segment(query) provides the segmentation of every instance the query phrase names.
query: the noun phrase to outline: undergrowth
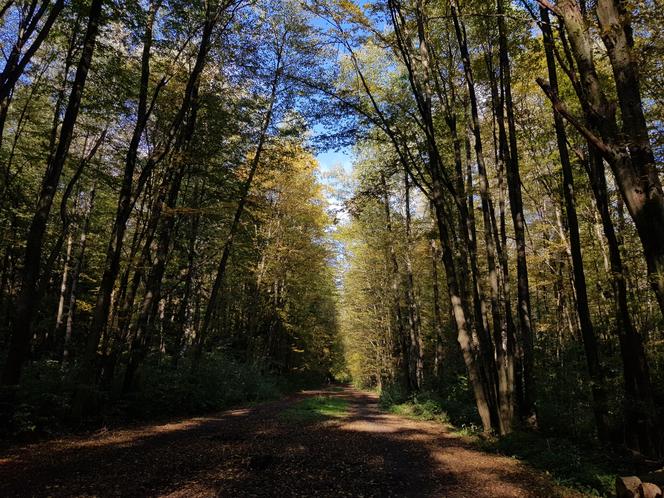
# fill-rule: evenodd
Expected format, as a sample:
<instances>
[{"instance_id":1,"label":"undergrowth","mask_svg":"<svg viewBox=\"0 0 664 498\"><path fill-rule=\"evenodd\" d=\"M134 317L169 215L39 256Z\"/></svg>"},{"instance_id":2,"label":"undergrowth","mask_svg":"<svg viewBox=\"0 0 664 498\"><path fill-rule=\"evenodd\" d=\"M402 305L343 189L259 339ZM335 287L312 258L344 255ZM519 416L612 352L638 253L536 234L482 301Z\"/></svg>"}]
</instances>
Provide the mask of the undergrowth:
<instances>
[{"instance_id":1,"label":"undergrowth","mask_svg":"<svg viewBox=\"0 0 664 498\"><path fill-rule=\"evenodd\" d=\"M517 431L505 436L492 438L476 438L472 441L481 449L516 458L550 475L558 484L575 489L589 495L605 497L612 497L616 474L631 474L635 472L623 468L618 459L599 449L560 437L548 437L544 435L530 432Z\"/></svg>"},{"instance_id":2,"label":"undergrowth","mask_svg":"<svg viewBox=\"0 0 664 498\"><path fill-rule=\"evenodd\" d=\"M176 416L194 415L227 408L240 403L266 401L303 388L319 386L325 377L314 373L280 376L266 373L257 366L240 362L219 354L213 354L204 358L195 370L184 362L175 369L170 362L146 362L137 378L135 389L125 394L121 393L122 370L117 375L113 386L106 390L96 390L92 393L95 403L82 419L71 419L71 402L76 385L73 380L74 372L63 372L58 362L46 361L32 364L27 369L18 390L3 392L0 398L0 439L15 440L32 440L59 433L121 425L128 422L161 419Z\"/></svg>"},{"instance_id":3,"label":"undergrowth","mask_svg":"<svg viewBox=\"0 0 664 498\"><path fill-rule=\"evenodd\" d=\"M593 442L574 441L560 436L522 431L517 431L504 437L492 437L480 436L481 428L472 400L463 399L458 392L447 393L447 397L436 392L421 392L415 395L405 396L396 388L389 388L381 391L381 405L384 410L414 419L435 421L449 425L452 432L468 437L471 444L482 450L516 458L550 475L559 485L574 489L589 495L607 497L612 496L613 488L616 475L632 475L638 473L638 469L631 467L618 457L605 449L595 446Z\"/></svg>"}]
</instances>

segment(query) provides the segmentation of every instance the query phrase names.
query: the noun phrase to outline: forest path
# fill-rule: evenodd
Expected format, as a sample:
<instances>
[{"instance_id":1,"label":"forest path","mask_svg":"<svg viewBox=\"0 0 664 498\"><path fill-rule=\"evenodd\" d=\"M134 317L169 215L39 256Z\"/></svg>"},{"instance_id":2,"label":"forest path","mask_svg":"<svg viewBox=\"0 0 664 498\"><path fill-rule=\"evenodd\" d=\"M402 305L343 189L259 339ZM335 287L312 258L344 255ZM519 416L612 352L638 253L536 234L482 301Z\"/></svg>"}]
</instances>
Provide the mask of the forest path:
<instances>
[{"instance_id":1,"label":"forest path","mask_svg":"<svg viewBox=\"0 0 664 498\"><path fill-rule=\"evenodd\" d=\"M561 494L547 478L515 460L478 451L463 438L450 433L439 423L412 420L379 411L377 395L348 388L307 391L283 400L165 424L101 432L91 436L70 437L16 448L0 455L0 496L142 496L199 497L216 496L243 497L376 497L399 496L426 497L553 497ZM286 415L304 399L319 396L338 398L347 402L348 413L343 417L320 420L298 421Z\"/></svg>"}]
</instances>

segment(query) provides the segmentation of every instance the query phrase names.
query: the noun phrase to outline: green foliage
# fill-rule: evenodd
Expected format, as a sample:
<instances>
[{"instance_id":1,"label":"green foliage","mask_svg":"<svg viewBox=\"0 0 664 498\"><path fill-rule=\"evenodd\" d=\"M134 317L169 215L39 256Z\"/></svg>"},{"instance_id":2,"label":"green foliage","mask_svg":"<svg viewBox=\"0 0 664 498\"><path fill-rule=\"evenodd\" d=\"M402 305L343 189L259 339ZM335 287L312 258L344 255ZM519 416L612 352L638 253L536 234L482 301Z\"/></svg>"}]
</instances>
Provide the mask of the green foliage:
<instances>
[{"instance_id":1,"label":"green foliage","mask_svg":"<svg viewBox=\"0 0 664 498\"><path fill-rule=\"evenodd\" d=\"M449 423L449 416L438 403L430 399L419 402L416 398L415 400L390 406L390 412L400 416L404 416L418 420L437 421L443 423Z\"/></svg>"},{"instance_id":2,"label":"green foliage","mask_svg":"<svg viewBox=\"0 0 664 498\"><path fill-rule=\"evenodd\" d=\"M70 384L67 379L63 379L59 363L51 361L45 361L34 364L25 374L21 388L8 396L3 396L3 399L13 399L13 406L3 407L2 411L7 413L8 422L0 431L0 437L17 436L26 439L43 436L62 430L69 413L70 391Z\"/></svg>"},{"instance_id":3,"label":"green foliage","mask_svg":"<svg viewBox=\"0 0 664 498\"><path fill-rule=\"evenodd\" d=\"M393 413L421 420L433 420L450 424L468 433L476 433L480 424L472 396L468 389L465 377L459 376L456 381L449 383L450 388L440 392L434 391L424 391L408 395L400 388L389 386L382 390L380 396L380 404L382 408Z\"/></svg>"},{"instance_id":4,"label":"green foliage","mask_svg":"<svg viewBox=\"0 0 664 498\"><path fill-rule=\"evenodd\" d=\"M333 418L341 418L347 416L348 405L348 401L339 397L325 396L318 396L302 400L278 414L281 419L290 423L308 423Z\"/></svg>"}]
</instances>

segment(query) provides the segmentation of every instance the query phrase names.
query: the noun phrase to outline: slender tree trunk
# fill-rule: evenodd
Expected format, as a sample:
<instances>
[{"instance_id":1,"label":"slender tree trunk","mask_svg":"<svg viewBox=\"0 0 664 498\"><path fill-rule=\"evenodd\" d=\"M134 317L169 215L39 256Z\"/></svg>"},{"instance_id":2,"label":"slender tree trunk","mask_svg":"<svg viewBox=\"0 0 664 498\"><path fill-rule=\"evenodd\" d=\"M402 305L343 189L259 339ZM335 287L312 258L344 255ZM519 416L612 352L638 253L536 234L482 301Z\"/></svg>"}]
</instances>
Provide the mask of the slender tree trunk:
<instances>
[{"instance_id":1,"label":"slender tree trunk","mask_svg":"<svg viewBox=\"0 0 664 498\"><path fill-rule=\"evenodd\" d=\"M597 3L597 13L600 23L600 32L608 53L614 76L623 123L622 131L618 128L614 108L604 92L595 66L593 54L593 43L581 9L577 0L561 0L555 5L556 13L563 20L570 47L580 76L575 83L577 94L586 113L587 127L576 119L542 79L537 81L553 103L556 110L589 140L611 167L618 187L637 229L644 251L650 282L659 303L660 310L664 315L664 194L649 140L640 91L640 84L636 61L631 52L633 47L632 30L627 13L613 0L603 0Z\"/></svg>"},{"instance_id":2,"label":"slender tree trunk","mask_svg":"<svg viewBox=\"0 0 664 498\"><path fill-rule=\"evenodd\" d=\"M535 405L534 356L534 337L531 314L530 295L526 251L525 231L526 227L521 190L521 182L518 159L518 155L514 108L511 89L511 75L507 43L504 6L503 0L497 0L500 64L505 109L508 125L509 147L509 153L507 157L507 179L511 214L514 226L517 255L517 281L518 313L521 336L523 344L523 367L524 401L523 412L529 425L533 427L537 427L537 419ZM507 356L513 358L514 340L509 333L507 338L508 348ZM498 118L502 120L502 111Z\"/></svg>"},{"instance_id":3,"label":"slender tree trunk","mask_svg":"<svg viewBox=\"0 0 664 498\"><path fill-rule=\"evenodd\" d=\"M93 315L93 319L85 354L85 359L80 372L80 378L88 382L95 377L95 360L100 338L107 324L111 301L111 296L119 270L121 254L126 226L134 204L132 195L137 196L154 167L171 153L175 138L179 134L187 113L206 62L214 27L218 17L211 2L206 5L206 15L196 59L186 84L183 99L172 121L168 132L162 143L158 145L144 166L136 186L136 192L133 192L133 174L137 159L138 147L153 107L148 104L148 88L150 69L150 54L152 42L152 31L155 17L160 3L151 4L144 39L142 62L142 73L140 85L138 117L127 154L124 175L111 237L107 251L105 268ZM161 87L159 85L155 91L154 98Z\"/></svg>"},{"instance_id":4,"label":"slender tree trunk","mask_svg":"<svg viewBox=\"0 0 664 498\"><path fill-rule=\"evenodd\" d=\"M405 206L406 214L405 218L406 240L405 268L406 272L406 293L408 312L408 318L410 335L409 356L409 371L411 379L411 385L418 390L422 388L424 373L424 362L423 343L421 335L421 327L419 313L414 288L414 279L411 259L410 255L412 248L411 212L410 191L410 185L408 171L404 172L405 182Z\"/></svg>"},{"instance_id":5,"label":"slender tree trunk","mask_svg":"<svg viewBox=\"0 0 664 498\"><path fill-rule=\"evenodd\" d=\"M436 210L436 217L441 243L443 264L445 269L448 292L457 338L468 373L469 382L473 391L479 415L485 432L490 432L495 425L495 407L492 403L492 388L476 357L470 330L467 328L466 309L461 295L458 277L454 265L454 261L451 243L448 231L444 221L447 219L447 214L441 205L440 200L434 196L434 206Z\"/></svg>"},{"instance_id":6,"label":"slender tree trunk","mask_svg":"<svg viewBox=\"0 0 664 498\"><path fill-rule=\"evenodd\" d=\"M58 336L62 327L64 318L65 302L68 280L72 247L72 235L70 232L67 237L67 242L64 262L63 263L63 269L60 288L57 311L56 314L56 320L54 336Z\"/></svg>"},{"instance_id":7,"label":"slender tree trunk","mask_svg":"<svg viewBox=\"0 0 664 498\"><path fill-rule=\"evenodd\" d=\"M435 341L434 364L434 376L438 382L441 380L443 362L444 360L444 341L442 325L442 314L440 304L440 292L438 280L438 265L437 261L439 257L438 250L435 239L432 238L429 242L431 261L431 273L433 297L433 328Z\"/></svg>"},{"instance_id":8,"label":"slender tree trunk","mask_svg":"<svg viewBox=\"0 0 664 498\"><path fill-rule=\"evenodd\" d=\"M88 204L88 210L82 226L78 245L78 253L75 260L72 271L67 312L62 361L62 368L65 369L69 362L71 341L73 334L74 315L76 306L78 281L83 268L87 239L88 229L93 209L96 192L96 184L91 190Z\"/></svg>"},{"instance_id":9,"label":"slender tree trunk","mask_svg":"<svg viewBox=\"0 0 664 498\"><path fill-rule=\"evenodd\" d=\"M164 181L170 185L165 204L170 213L165 213L158 205L160 222L158 231L156 255L147 281L144 295L131 347L123 384L123 392L128 392L132 386L134 376L140 364L146 357L157 306L161 298L161 289L175 224L175 216L172 212L176 206L184 172L184 165L180 164L180 154L175 153L178 157L172 179ZM194 122L190 128L193 135ZM190 141L191 135L184 140ZM189 147L185 144L185 150Z\"/></svg>"},{"instance_id":10,"label":"slender tree trunk","mask_svg":"<svg viewBox=\"0 0 664 498\"><path fill-rule=\"evenodd\" d=\"M649 456L658 456L657 440L660 436L658 425L648 363L641 335L635 328L628 305L629 299L626 278L627 270L623 265L619 242L610 213L604 166L601 156L590 147L590 155L588 166L594 196L608 247L610 270L616 317L616 330L619 340L623 369L625 396L624 410L626 421L626 445Z\"/></svg>"},{"instance_id":11,"label":"slender tree trunk","mask_svg":"<svg viewBox=\"0 0 664 498\"><path fill-rule=\"evenodd\" d=\"M107 322L111 303L111 297L120 265L120 260L126 226L132 207L131 199L133 187L133 180L140 142L151 111L148 100L148 90L150 71L150 54L152 43L152 30L158 7L158 2L151 2L143 40L137 119L129 145L115 218L107 251L101 283L93 313L93 318L84 356L79 371L79 376L82 382L86 383L95 382L95 367L98 344ZM147 163L143 168L149 168Z\"/></svg>"},{"instance_id":12,"label":"slender tree trunk","mask_svg":"<svg viewBox=\"0 0 664 498\"><path fill-rule=\"evenodd\" d=\"M503 337L508 332L503 329L506 323L501 316L499 277L500 269L496 261L496 247L494 241L494 234L497 230L495 219L492 215L492 205L489 195L489 187L485 164L481 135L477 100L473 75L464 27L459 18L456 1L452 0L452 16L454 23L456 36L461 55L470 104L471 116L471 128L474 138L474 143L479 179L479 187L483 219L485 245L489 277L494 340L495 360L490 362L491 366L490 370L496 387L496 400L498 408L498 429L501 434L510 433L513 422L513 395L514 391L513 374L510 374L509 367L512 361Z\"/></svg>"},{"instance_id":13,"label":"slender tree trunk","mask_svg":"<svg viewBox=\"0 0 664 498\"><path fill-rule=\"evenodd\" d=\"M627 206L635 222L644 248L650 281L659 303L661 311L664 315L664 194L648 133L648 129L643 108L637 59L634 53L633 31L629 19L631 13L627 12L625 2L621 0L598 0L596 10L603 42L607 49L615 81L622 122L622 132L627 140L627 147L631 161L631 167L628 172L618 170L616 177Z\"/></svg>"},{"instance_id":14,"label":"slender tree trunk","mask_svg":"<svg viewBox=\"0 0 664 498\"><path fill-rule=\"evenodd\" d=\"M217 303L224 279L227 265L234 241L253 181L256 172L260 163L261 156L267 139L268 129L272 121L272 116L277 94L278 86L281 80L282 66L282 58L285 40L285 35L278 50L274 75L271 84L271 93L267 110L262 125L259 138L254 156L250 164L249 174L242 187L237 207L223 247L222 255L219 263L201 327L198 333L192 366L195 368L202 354L215 307Z\"/></svg>"},{"instance_id":15,"label":"slender tree trunk","mask_svg":"<svg viewBox=\"0 0 664 498\"><path fill-rule=\"evenodd\" d=\"M396 336L393 338L395 347L394 353L395 363L395 370L397 373L397 383L403 387L408 391L414 391L417 387L417 381L411 371L410 350L409 340L406 333L401 303L400 276L399 264L394 246L394 235L391 217L391 212L389 204L389 192L384 173L381 171L381 185L383 198L382 200L385 219L388 242L387 243L387 250L391 267L390 286L392 294L392 307L395 320L395 328Z\"/></svg>"},{"instance_id":16,"label":"slender tree trunk","mask_svg":"<svg viewBox=\"0 0 664 498\"><path fill-rule=\"evenodd\" d=\"M191 305L191 298L192 290L196 269L195 265L196 261L196 244L200 219L200 215L196 213L192 222L187 251L187 267L184 288L180 304L178 309L176 322L177 324L177 341L173 352L172 361L172 366L177 366L185 339L187 325L191 328L192 324L187 322L187 318ZM198 199L200 195L200 191L195 189L195 198Z\"/></svg>"}]
</instances>

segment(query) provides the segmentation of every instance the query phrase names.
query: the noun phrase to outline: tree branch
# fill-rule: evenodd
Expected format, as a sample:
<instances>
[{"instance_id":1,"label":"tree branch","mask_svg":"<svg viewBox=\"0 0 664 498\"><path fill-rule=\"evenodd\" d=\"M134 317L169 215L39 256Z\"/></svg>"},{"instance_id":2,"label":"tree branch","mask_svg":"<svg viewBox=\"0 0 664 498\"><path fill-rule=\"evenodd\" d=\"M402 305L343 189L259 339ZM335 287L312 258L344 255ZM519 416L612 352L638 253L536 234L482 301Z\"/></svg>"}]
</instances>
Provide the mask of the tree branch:
<instances>
[{"instance_id":1,"label":"tree branch","mask_svg":"<svg viewBox=\"0 0 664 498\"><path fill-rule=\"evenodd\" d=\"M598 150L608 162L614 162L616 158L616 154L614 150L601 139L574 117L569 111L564 103L560 100L547 81L541 78L536 78L536 81L551 102L555 111L557 112L581 133L582 136L598 149Z\"/></svg>"}]
</instances>

